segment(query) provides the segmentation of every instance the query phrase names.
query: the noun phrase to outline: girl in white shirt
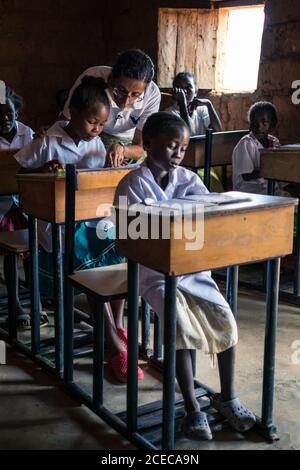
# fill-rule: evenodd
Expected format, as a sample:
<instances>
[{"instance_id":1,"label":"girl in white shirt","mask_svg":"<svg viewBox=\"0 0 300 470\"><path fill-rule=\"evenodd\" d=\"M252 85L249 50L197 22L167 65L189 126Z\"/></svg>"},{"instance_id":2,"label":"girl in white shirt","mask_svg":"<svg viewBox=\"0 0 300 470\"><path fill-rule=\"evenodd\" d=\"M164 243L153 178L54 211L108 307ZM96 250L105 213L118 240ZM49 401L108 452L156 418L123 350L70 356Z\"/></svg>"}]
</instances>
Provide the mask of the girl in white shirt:
<instances>
[{"instance_id":1,"label":"girl in white shirt","mask_svg":"<svg viewBox=\"0 0 300 470\"><path fill-rule=\"evenodd\" d=\"M0 159L1 157L1 151L9 151L13 150L17 151L33 140L33 130L21 122L17 120L19 110L21 109L24 100L19 96L10 88L6 86L5 91L5 104L0 104ZM19 209L17 196L0 196L0 231L12 231L27 228L27 220ZM16 312L18 320L18 324L22 327L22 319L24 316L24 312L19 300L18 289L18 279L15 287L16 303ZM6 282L9 278L9 273L8 258L4 253L0 253L4 255L4 275ZM28 280L28 263L26 257L23 257L23 262L26 280Z\"/></svg>"},{"instance_id":2,"label":"girl in white shirt","mask_svg":"<svg viewBox=\"0 0 300 470\"><path fill-rule=\"evenodd\" d=\"M217 132L222 130L221 122L219 116L210 100L197 98L197 91L194 76L188 72L182 72L177 74L173 81L173 100L175 101L174 105L166 109L165 111L181 117L187 124L189 128L191 136L201 135L205 134L206 130L210 128ZM221 192L224 190L217 172L216 168L211 169L210 187L212 191ZM197 173L202 179L204 175L204 170L200 169Z\"/></svg>"},{"instance_id":3,"label":"girl in white shirt","mask_svg":"<svg viewBox=\"0 0 300 470\"><path fill-rule=\"evenodd\" d=\"M194 76L188 72L182 72L177 74L173 81L173 99L176 103L164 111L166 111L178 115L186 122L190 130L190 135L192 136L205 134L205 131L210 128L217 132L222 130L221 122L219 117L210 100L197 98L196 87Z\"/></svg>"},{"instance_id":4,"label":"girl in white shirt","mask_svg":"<svg viewBox=\"0 0 300 470\"><path fill-rule=\"evenodd\" d=\"M106 164L115 166L116 160L107 159L105 148L99 136L108 118L110 110L110 103L105 91L106 85L102 78L88 77L83 78L81 84L75 89L70 102L70 112L71 118L69 122L60 121L53 125L42 139L38 139L34 141L20 152L15 157L27 172L51 172L61 168L68 163L76 164L77 168L86 169L102 168ZM75 231L75 269L89 268L120 263L123 259L116 255L113 229L107 231L108 235L105 240L101 240L97 237L95 224L77 223ZM109 365L116 379L124 383L127 378L127 342L126 333L122 326L123 301L116 301L106 305L106 336L111 355ZM51 225L44 223L39 223L39 241L42 246L39 259L40 263L40 291L49 296L49 287L53 278L52 274L51 241ZM138 369L139 378L143 377L142 369Z\"/></svg>"},{"instance_id":5,"label":"girl in white shirt","mask_svg":"<svg viewBox=\"0 0 300 470\"><path fill-rule=\"evenodd\" d=\"M192 366L190 350L201 349L210 354L217 354L221 387L221 394L216 394L213 399L213 406L226 416L229 422L236 430L243 432L251 428L255 423L255 416L241 404L235 393L234 377L235 347L237 340L237 326L230 308L211 276L211 272L202 272L178 277L176 299L177 318L176 347L176 375L184 400L186 414L182 423L182 430L187 437L210 440L212 436L207 419L206 413L202 412L195 396ZM143 130L143 141L147 154L147 158L140 168L130 173L120 182L116 192L115 204L119 205L119 196L127 196L129 204L142 203L147 199L155 201L165 201L190 195L208 193L207 189L196 174L180 166L189 142L189 130L185 122L179 117L163 112L152 115L147 121ZM140 293L161 318L164 314L164 275L140 265Z\"/></svg>"},{"instance_id":6,"label":"girl in white shirt","mask_svg":"<svg viewBox=\"0 0 300 470\"><path fill-rule=\"evenodd\" d=\"M159 110L161 95L158 86L153 82L154 70L154 66L150 57L140 50L135 49L125 51L119 55L113 67L103 66L95 66L88 69L77 79L71 90L63 112L66 119L70 119L69 105L74 89L78 86L84 76L88 75L103 78L107 85L106 92L111 106L109 115L104 127L102 138L108 153L108 158L118 158L119 165L125 159L139 160L144 154L142 138L142 131L144 124L149 116Z\"/></svg>"},{"instance_id":7,"label":"girl in white shirt","mask_svg":"<svg viewBox=\"0 0 300 470\"><path fill-rule=\"evenodd\" d=\"M240 191L261 194L267 194L267 181L259 175L260 165L260 149L280 146L279 140L269 133L276 127L278 121L276 108L272 103L263 101L257 102L250 107L248 114L248 118L250 125L250 133L242 138L235 147L232 155L233 175L233 189ZM283 190L283 185L276 184L276 195L288 196L290 194Z\"/></svg>"}]
</instances>

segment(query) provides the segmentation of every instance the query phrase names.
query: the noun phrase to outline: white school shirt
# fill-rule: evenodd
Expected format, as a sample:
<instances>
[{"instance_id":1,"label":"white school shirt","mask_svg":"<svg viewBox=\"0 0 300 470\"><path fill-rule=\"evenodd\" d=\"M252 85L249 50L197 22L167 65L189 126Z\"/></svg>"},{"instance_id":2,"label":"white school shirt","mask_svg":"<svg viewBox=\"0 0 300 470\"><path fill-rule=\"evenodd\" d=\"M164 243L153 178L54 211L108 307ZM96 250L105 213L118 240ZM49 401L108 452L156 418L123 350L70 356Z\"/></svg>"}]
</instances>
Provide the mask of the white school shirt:
<instances>
[{"instance_id":1,"label":"white school shirt","mask_svg":"<svg viewBox=\"0 0 300 470\"><path fill-rule=\"evenodd\" d=\"M155 201L162 201L182 197L186 195L204 194L209 192L201 180L195 173L182 167L177 167L174 171L170 172L169 182L164 191L155 180L152 173L144 162L139 169L133 171L123 178L119 184L116 191L114 204L118 205L119 196L127 196L129 204L142 203L146 198L150 198ZM193 274L185 275L177 277L177 287L184 291L189 293L198 298L206 300L222 306L229 306L211 276L211 271L206 271ZM140 265L140 283L139 281L140 294L151 306L159 315L163 315L164 309L164 283L165 279L164 275L146 267Z\"/></svg>"},{"instance_id":2,"label":"white school shirt","mask_svg":"<svg viewBox=\"0 0 300 470\"><path fill-rule=\"evenodd\" d=\"M191 131L190 136L198 135L202 135L206 133L204 132L209 128L210 122L210 118L207 106L203 105L204 106L198 106L193 112L191 116L189 116L189 123ZM177 103L176 103L164 111L176 115L180 117L180 111L179 107Z\"/></svg>"},{"instance_id":3,"label":"white school shirt","mask_svg":"<svg viewBox=\"0 0 300 470\"><path fill-rule=\"evenodd\" d=\"M32 141L34 133L32 129L24 124L16 120L16 126L17 130L12 142L7 141L3 136L0 136L0 151L5 150L19 150ZM0 196L0 222L10 209L13 203L18 204L18 196Z\"/></svg>"},{"instance_id":4,"label":"white school shirt","mask_svg":"<svg viewBox=\"0 0 300 470\"><path fill-rule=\"evenodd\" d=\"M158 87L152 80L147 86L142 101L135 101L129 106L124 109L119 108L107 89L106 92L111 104L110 114L106 123L104 126L104 132L121 139L124 138L132 140L136 129L141 131L148 117L159 110L161 95ZM81 83L83 77L88 76L101 77L107 82L113 68L106 66L95 66L89 68L82 73L78 78L70 91L68 99L65 105L63 113L66 118L70 119L70 114L69 107L70 99L74 91Z\"/></svg>"},{"instance_id":5,"label":"white school shirt","mask_svg":"<svg viewBox=\"0 0 300 470\"><path fill-rule=\"evenodd\" d=\"M254 180L245 181L241 175L255 171L259 171L260 167L260 154L259 150L264 148L262 144L258 141L251 131L250 133L242 138L235 147L232 155L233 177L233 189L238 191L261 194L267 194L267 181L263 178L258 178ZM271 135L268 135L268 139L271 143L270 147L275 147L279 145L279 140L275 137Z\"/></svg>"},{"instance_id":6,"label":"white school shirt","mask_svg":"<svg viewBox=\"0 0 300 470\"><path fill-rule=\"evenodd\" d=\"M44 137L34 140L14 156L23 168L38 168L52 160L57 160L64 165L68 163L75 164L78 169L95 169L104 167L106 158L106 150L100 137L97 137L90 141L82 141L76 146L72 138L65 132L64 128L69 123L64 121L58 121L49 129ZM39 220L38 227L39 242L47 252L52 252L51 224Z\"/></svg>"}]
</instances>

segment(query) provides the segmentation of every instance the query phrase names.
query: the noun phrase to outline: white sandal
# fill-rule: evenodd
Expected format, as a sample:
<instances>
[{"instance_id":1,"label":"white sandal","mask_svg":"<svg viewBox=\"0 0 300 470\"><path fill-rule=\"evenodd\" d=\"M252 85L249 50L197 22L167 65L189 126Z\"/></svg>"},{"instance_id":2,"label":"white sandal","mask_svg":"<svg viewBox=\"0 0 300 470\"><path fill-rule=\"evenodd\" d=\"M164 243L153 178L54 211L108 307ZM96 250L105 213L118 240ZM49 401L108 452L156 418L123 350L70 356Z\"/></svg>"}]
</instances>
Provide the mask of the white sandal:
<instances>
[{"instance_id":1,"label":"white sandal","mask_svg":"<svg viewBox=\"0 0 300 470\"><path fill-rule=\"evenodd\" d=\"M195 411L185 415L182 421L181 428L182 432L187 438L191 439L208 440L212 440L212 435L210 427L208 422L206 413L201 411Z\"/></svg>"},{"instance_id":2,"label":"white sandal","mask_svg":"<svg viewBox=\"0 0 300 470\"><path fill-rule=\"evenodd\" d=\"M256 422L256 418L254 414L243 405L241 404L240 399L236 398L226 402L220 402L220 396L221 395L217 394L212 397L211 402L213 407L218 411L225 417L226 417L229 423L233 428L239 432L245 432L249 430L254 426Z\"/></svg>"}]
</instances>

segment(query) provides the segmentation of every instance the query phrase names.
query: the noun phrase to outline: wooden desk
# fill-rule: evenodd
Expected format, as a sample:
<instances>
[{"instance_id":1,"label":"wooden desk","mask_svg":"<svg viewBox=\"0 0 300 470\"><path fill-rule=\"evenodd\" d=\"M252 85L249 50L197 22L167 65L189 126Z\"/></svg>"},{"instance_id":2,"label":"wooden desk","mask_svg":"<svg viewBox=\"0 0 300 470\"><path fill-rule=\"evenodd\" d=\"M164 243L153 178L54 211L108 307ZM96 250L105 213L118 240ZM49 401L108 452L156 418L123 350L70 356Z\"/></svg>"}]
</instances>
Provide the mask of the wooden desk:
<instances>
[{"instance_id":1,"label":"wooden desk","mask_svg":"<svg viewBox=\"0 0 300 470\"><path fill-rule=\"evenodd\" d=\"M20 197L20 206L22 211L33 217L57 224L65 223L65 178L50 174L35 174L23 174L17 175ZM76 195L76 220L88 220L101 217L108 214L103 214L97 210L100 204L113 204L115 190L120 180L132 169L106 169L95 171L78 171L77 177L78 185L80 189Z\"/></svg>"},{"instance_id":2,"label":"wooden desk","mask_svg":"<svg viewBox=\"0 0 300 470\"><path fill-rule=\"evenodd\" d=\"M16 175L21 167L14 157L18 150L11 150L7 151L2 149L0 152L0 194L5 195L14 194L18 192L18 187L16 177Z\"/></svg>"},{"instance_id":3,"label":"wooden desk","mask_svg":"<svg viewBox=\"0 0 300 470\"><path fill-rule=\"evenodd\" d=\"M176 220L171 218L170 239L146 240L117 239L116 245L118 254L128 257L128 310L130 314L128 320L129 369L128 373L131 378L136 376L138 323L138 263L165 274L165 290L164 347L165 355L164 364L162 450L174 449L174 391L175 369L176 317L176 276L192 272L272 258L268 263L267 307L262 404L262 416L258 426L263 434L270 440L275 438L276 429L272 422L274 386L275 346L278 301L280 256L291 253L293 240L293 225L294 209L297 202L295 199L255 195L249 195L252 201L207 208L204 218L204 246L200 250L188 252L185 247L186 243L192 241L186 239L178 240L174 238ZM127 395L127 421L128 433L139 434L138 422L143 414L137 408L137 378L128 382ZM139 432L145 440L145 447L153 445L150 440L146 441L145 430ZM192 216L187 222L194 229L195 220ZM128 224L133 220L128 212ZM147 408L148 414L150 403Z\"/></svg>"},{"instance_id":4,"label":"wooden desk","mask_svg":"<svg viewBox=\"0 0 300 470\"><path fill-rule=\"evenodd\" d=\"M211 166L227 165L231 165L232 161L232 153L234 148L242 137L250 131L242 130L238 131L231 131L217 132L213 133L211 160ZM205 146L206 140L205 136L197 136L191 137L190 142L188 147L182 165L199 168L205 166Z\"/></svg>"},{"instance_id":5,"label":"wooden desk","mask_svg":"<svg viewBox=\"0 0 300 470\"><path fill-rule=\"evenodd\" d=\"M279 147L275 149L260 149L260 175L266 179L268 179L268 194L274 194L276 181L282 181L299 184L300 182L300 149L288 150ZM296 259L296 267L295 271L293 293L285 292L281 292L281 296L290 300L295 300L299 306L300 290L300 218L298 214L295 245Z\"/></svg>"},{"instance_id":6,"label":"wooden desk","mask_svg":"<svg viewBox=\"0 0 300 470\"><path fill-rule=\"evenodd\" d=\"M186 239L173 239L177 224L176 219L171 218L171 239L145 240L117 239L116 244L119 254L148 267L167 274L176 276L193 272L215 269L232 265L247 263L286 255L292 252L293 239L291 227L293 226L295 199L251 194L251 201L246 202L209 207L205 210L204 237L204 247L199 251L186 251L185 246L190 242ZM191 230L195 231L195 218L190 218L188 222ZM229 192L230 195L240 195L244 193ZM148 248L144 249L147 242Z\"/></svg>"},{"instance_id":7,"label":"wooden desk","mask_svg":"<svg viewBox=\"0 0 300 470\"><path fill-rule=\"evenodd\" d=\"M300 150L286 150L278 148L279 149L260 149L260 176L261 176L267 179L271 179L281 181L285 181L297 183L300 183Z\"/></svg>"},{"instance_id":8,"label":"wooden desk","mask_svg":"<svg viewBox=\"0 0 300 470\"><path fill-rule=\"evenodd\" d=\"M31 332L31 345L33 358L38 358L40 363L53 372L53 364L45 359L41 360L40 353L41 348L39 318L39 293L37 219L41 219L52 224L53 269L54 283L55 336L55 370L62 378L63 368L63 360L64 338L63 323L64 309L63 282L62 235L61 228L65 221L65 178L49 174L24 174L16 175L19 187L20 206L23 212L27 213L29 217L29 237L30 263L31 306L33 322ZM97 208L101 204L112 205L114 197L115 189L121 179L132 170L131 166L118 169L102 169L91 171L79 170L77 176L78 188L76 208L76 220L81 221L93 219L108 215L107 210L103 213Z\"/></svg>"},{"instance_id":9,"label":"wooden desk","mask_svg":"<svg viewBox=\"0 0 300 470\"><path fill-rule=\"evenodd\" d=\"M198 136L194 136L190 138L190 142L181 165L193 168L197 171L197 169L204 167L204 183L209 190L210 180L211 166L222 166L223 170L223 185L227 179L226 166L232 164L232 153L235 147L241 138L249 132L248 130L227 131L219 132L214 132L210 129L206 131L206 135Z\"/></svg>"}]
</instances>

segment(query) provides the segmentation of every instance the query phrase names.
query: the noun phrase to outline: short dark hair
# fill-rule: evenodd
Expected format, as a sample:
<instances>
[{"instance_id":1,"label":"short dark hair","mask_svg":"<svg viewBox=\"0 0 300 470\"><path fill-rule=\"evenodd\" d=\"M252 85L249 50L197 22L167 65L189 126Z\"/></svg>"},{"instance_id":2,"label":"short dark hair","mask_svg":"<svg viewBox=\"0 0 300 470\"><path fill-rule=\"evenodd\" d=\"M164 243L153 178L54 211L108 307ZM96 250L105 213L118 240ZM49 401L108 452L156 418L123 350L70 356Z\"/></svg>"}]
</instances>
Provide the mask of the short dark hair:
<instances>
[{"instance_id":1,"label":"short dark hair","mask_svg":"<svg viewBox=\"0 0 300 470\"><path fill-rule=\"evenodd\" d=\"M183 119L176 115L166 112L158 112L151 115L147 120L143 128L142 135L144 142L155 137L160 134L165 133L176 128L185 128L189 132L189 128Z\"/></svg>"},{"instance_id":2,"label":"short dark hair","mask_svg":"<svg viewBox=\"0 0 300 470\"><path fill-rule=\"evenodd\" d=\"M150 83L154 76L154 65L150 57L142 51L138 49L132 49L124 52L119 55L117 61L114 65L112 69L112 78L118 78L122 76L132 79L141 80L148 84Z\"/></svg>"},{"instance_id":3,"label":"short dark hair","mask_svg":"<svg viewBox=\"0 0 300 470\"><path fill-rule=\"evenodd\" d=\"M58 90L55 95L55 99L58 106L61 111L64 109L64 106L68 98L68 97L70 90L66 88L65 88Z\"/></svg>"},{"instance_id":4,"label":"short dark hair","mask_svg":"<svg viewBox=\"0 0 300 470\"><path fill-rule=\"evenodd\" d=\"M6 89L6 100L10 100L13 104L16 112L17 111L21 109L24 103L23 98L15 93L15 91L9 87L6 86L5 91Z\"/></svg>"},{"instance_id":5,"label":"short dark hair","mask_svg":"<svg viewBox=\"0 0 300 470\"><path fill-rule=\"evenodd\" d=\"M173 87L176 87L176 83L180 80L185 79L192 79L194 82L196 84L194 75L192 73L185 71L178 73L175 77L173 81Z\"/></svg>"},{"instance_id":6,"label":"short dark hair","mask_svg":"<svg viewBox=\"0 0 300 470\"><path fill-rule=\"evenodd\" d=\"M105 92L107 85L103 79L91 76L85 76L82 80L80 85L75 89L70 101L70 108L72 107L80 111L88 108L98 101L108 108L110 108L110 103L106 93Z\"/></svg>"},{"instance_id":7,"label":"short dark hair","mask_svg":"<svg viewBox=\"0 0 300 470\"><path fill-rule=\"evenodd\" d=\"M250 108L248 112L248 120L250 124L250 128L255 116L260 113L265 112L269 113L271 118L271 127L275 127L276 126L278 122L277 111L276 107L270 102L264 101L261 101L254 103Z\"/></svg>"}]
</instances>

